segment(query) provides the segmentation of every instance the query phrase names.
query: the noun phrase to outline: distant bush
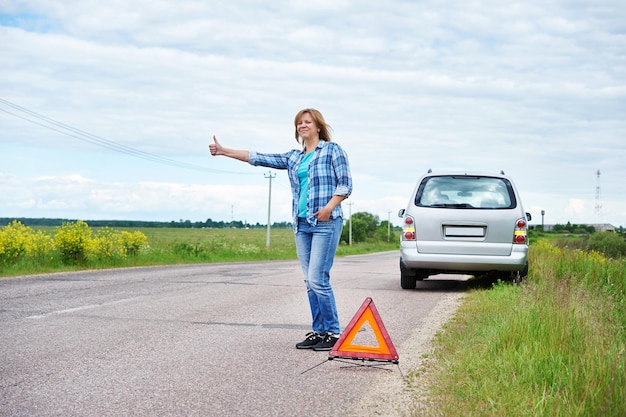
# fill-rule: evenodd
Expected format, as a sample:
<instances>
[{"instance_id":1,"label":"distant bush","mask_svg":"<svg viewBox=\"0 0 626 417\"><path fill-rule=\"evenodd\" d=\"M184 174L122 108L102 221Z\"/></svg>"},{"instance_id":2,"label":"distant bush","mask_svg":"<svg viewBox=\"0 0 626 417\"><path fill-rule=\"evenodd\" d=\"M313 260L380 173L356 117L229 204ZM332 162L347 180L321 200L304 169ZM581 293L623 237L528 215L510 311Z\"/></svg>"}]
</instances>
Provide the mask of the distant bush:
<instances>
[{"instance_id":1,"label":"distant bush","mask_svg":"<svg viewBox=\"0 0 626 417\"><path fill-rule=\"evenodd\" d=\"M622 235L611 232L598 232L590 235L586 243L586 250L591 251L596 251L601 253L607 257L615 259L626 257L626 240Z\"/></svg>"},{"instance_id":2,"label":"distant bush","mask_svg":"<svg viewBox=\"0 0 626 417\"><path fill-rule=\"evenodd\" d=\"M590 234L595 232L594 226L588 225L582 225L572 224L568 221L566 225L557 224L553 227L552 231L559 233L565 233L586 234Z\"/></svg>"},{"instance_id":3,"label":"distant bush","mask_svg":"<svg viewBox=\"0 0 626 417\"><path fill-rule=\"evenodd\" d=\"M358 212L352 214L351 219L346 220L342 231L341 242L348 244L350 241L350 236L353 243L361 243L366 242L371 243L393 241L397 242L399 240L398 229L397 230L386 221L380 221L379 216L366 212ZM351 225L351 237L350 234L350 223Z\"/></svg>"}]
</instances>

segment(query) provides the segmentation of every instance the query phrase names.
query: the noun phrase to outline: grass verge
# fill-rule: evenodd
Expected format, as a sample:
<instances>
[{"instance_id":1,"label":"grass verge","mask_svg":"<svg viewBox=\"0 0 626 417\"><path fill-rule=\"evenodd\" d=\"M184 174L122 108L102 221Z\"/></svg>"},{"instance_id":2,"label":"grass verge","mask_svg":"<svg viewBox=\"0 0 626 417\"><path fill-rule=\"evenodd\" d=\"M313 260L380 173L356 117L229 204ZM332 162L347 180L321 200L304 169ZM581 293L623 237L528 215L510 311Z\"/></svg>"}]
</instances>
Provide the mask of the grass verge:
<instances>
[{"instance_id":1,"label":"grass verge","mask_svg":"<svg viewBox=\"0 0 626 417\"><path fill-rule=\"evenodd\" d=\"M123 257L94 258L82 263L69 264L64 262L58 253L52 252L36 257L21 256L17 262L0 264L0 277L92 269L183 264L297 259L293 229L274 229L270 230L269 248L267 244L267 231L263 229L188 229L166 228L133 228L132 231L139 231L147 237L148 245L135 255ZM395 238L393 242L355 243L352 245L340 244L336 256L342 256L393 250L398 250L398 242ZM48 227L41 227L36 230L44 235L51 236L56 232L56 228Z\"/></svg>"},{"instance_id":2,"label":"grass verge","mask_svg":"<svg viewBox=\"0 0 626 417\"><path fill-rule=\"evenodd\" d=\"M487 290L471 290L452 321L448 322L434 340L435 351L424 374L411 373L410 378L426 378L429 384L427 408L417 407L413 415L442 416L622 416L626 415L626 263L622 260L608 260L598 254L554 247L543 240L530 247L531 271L527 282L517 286L499 283Z\"/></svg>"}]
</instances>

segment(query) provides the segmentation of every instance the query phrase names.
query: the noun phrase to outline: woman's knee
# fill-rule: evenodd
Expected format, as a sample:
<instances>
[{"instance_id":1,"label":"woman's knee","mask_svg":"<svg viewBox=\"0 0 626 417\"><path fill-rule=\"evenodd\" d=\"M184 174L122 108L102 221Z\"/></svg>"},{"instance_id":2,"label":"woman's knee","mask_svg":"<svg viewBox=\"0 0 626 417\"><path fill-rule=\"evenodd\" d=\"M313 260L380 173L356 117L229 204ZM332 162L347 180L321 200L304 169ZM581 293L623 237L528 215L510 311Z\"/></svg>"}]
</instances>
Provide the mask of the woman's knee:
<instances>
[{"instance_id":1,"label":"woman's knee","mask_svg":"<svg viewBox=\"0 0 626 417\"><path fill-rule=\"evenodd\" d=\"M332 291L332 288L329 281L325 280L313 280L310 279L306 280L307 289L316 293L323 294L328 293L326 292Z\"/></svg>"}]
</instances>

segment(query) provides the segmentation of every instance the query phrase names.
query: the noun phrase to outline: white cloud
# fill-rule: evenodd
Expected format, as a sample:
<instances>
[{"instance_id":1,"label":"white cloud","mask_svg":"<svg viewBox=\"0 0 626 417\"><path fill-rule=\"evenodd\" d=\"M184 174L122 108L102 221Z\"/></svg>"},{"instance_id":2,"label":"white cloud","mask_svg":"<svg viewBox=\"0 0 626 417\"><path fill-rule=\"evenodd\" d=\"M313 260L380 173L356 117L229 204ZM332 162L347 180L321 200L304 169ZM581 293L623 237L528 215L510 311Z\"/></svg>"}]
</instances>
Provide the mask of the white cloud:
<instances>
[{"instance_id":1,"label":"white cloud","mask_svg":"<svg viewBox=\"0 0 626 417\"><path fill-rule=\"evenodd\" d=\"M253 223L266 223L269 192L267 184L255 186L244 186L187 184L160 182L102 182L80 176L56 177L46 177L27 179L3 175L4 189L10 189L14 192L7 195L3 202L3 217L40 217L39 212L51 213L45 217L79 218L84 220L101 219L159 220L166 221L183 219L196 221L211 218L215 220L246 220ZM272 189L272 221L290 221L290 189ZM214 215L220 213L219 219Z\"/></svg>"},{"instance_id":2,"label":"white cloud","mask_svg":"<svg viewBox=\"0 0 626 417\"><path fill-rule=\"evenodd\" d=\"M626 225L625 142L626 77L624 67L626 9L619 2L604 0L588 4L557 1L508 4L492 1L463 3L326 1L321 3L249 2L86 1L26 1L3 3L0 21L0 98L102 138L161 156L207 167L209 171L188 170L137 160L33 124L3 111L33 118L0 103L0 193L12 196L0 202L0 216L77 217L215 220L248 216L264 223L267 182L262 171L230 160L209 157L207 147L213 133L227 146L276 152L294 148L292 117L301 107L319 107L335 130L335 139L348 150L356 186L350 207L384 217L404 206L418 176L429 168L492 171L506 170L518 184L528 210L545 209L556 222L594 222L596 169L602 170L601 216L607 221ZM289 220L289 187L285 176L274 188L283 200L273 200L277 218ZM43 176L55 177L57 185L34 180Z\"/></svg>"}]
</instances>

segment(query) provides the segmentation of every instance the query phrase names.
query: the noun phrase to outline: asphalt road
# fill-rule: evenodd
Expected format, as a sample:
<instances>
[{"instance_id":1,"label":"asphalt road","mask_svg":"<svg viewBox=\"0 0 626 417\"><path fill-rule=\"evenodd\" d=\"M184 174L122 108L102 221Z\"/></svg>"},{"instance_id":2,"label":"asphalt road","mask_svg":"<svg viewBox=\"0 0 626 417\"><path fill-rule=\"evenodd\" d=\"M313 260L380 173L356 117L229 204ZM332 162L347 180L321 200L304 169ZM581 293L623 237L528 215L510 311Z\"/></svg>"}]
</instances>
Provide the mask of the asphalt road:
<instances>
[{"instance_id":1,"label":"asphalt road","mask_svg":"<svg viewBox=\"0 0 626 417\"><path fill-rule=\"evenodd\" d=\"M303 339L310 326L309 309L299 264L295 261L195 265L80 272L0 279L0 416L325 416L349 413L382 373L395 372L401 379L404 352L398 347L423 326L428 315L447 294L466 290L463 282L442 280L419 283L415 291L400 290L397 251L379 254L336 258L332 276L342 326L346 326L367 297L371 297L400 356L399 365L382 369L349 365L335 360L328 361L328 353L295 349L295 343Z\"/></svg>"}]
</instances>

